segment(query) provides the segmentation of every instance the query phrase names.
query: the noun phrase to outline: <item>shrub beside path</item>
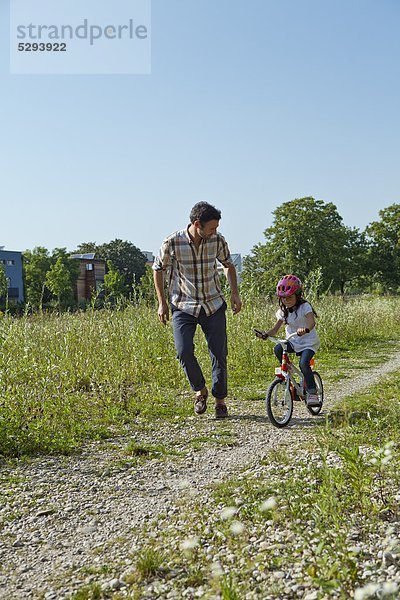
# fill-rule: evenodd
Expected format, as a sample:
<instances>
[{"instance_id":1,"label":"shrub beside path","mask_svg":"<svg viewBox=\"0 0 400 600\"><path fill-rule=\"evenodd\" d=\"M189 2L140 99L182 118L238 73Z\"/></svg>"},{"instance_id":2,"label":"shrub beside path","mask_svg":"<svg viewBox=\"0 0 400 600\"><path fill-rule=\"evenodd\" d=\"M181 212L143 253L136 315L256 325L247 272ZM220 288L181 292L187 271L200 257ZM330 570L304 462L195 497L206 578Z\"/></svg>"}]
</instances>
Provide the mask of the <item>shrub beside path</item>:
<instances>
[{"instance_id":1,"label":"shrub beside path","mask_svg":"<svg viewBox=\"0 0 400 600\"><path fill-rule=\"evenodd\" d=\"M137 551L142 529L161 514L177 514L179 502L185 494L202 502L209 498L210 486L237 474L239 470L257 463L268 451L281 448L295 448L297 439L310 435L315 419L301 406L296 404L291 426L281 430L272 427L265 415L264 400L241 401L233 398L229 403L231 418L225 421L214 421L212 406L204 417L190 417L182 422L163 424L155 430L144 427L135 433L135 448L146 448L146 443L165 448L163 456L135 463L129 453L132 436L87 444L79 455L37 458L2 468L0 474L2 482L0 517L2 528L0 535L0 598L14 599L35 598L56 599L68 597L83 586L96 582L116 588L120 587L123 572L132 564L132 556ZM321 419L337 400L371 386L387 373L400 369L400 358L398 354L379 367L358 371L342 385L338 383L325 389L325 405ZM121 588L123 596L128 588Z\"/></svg>"}]
</instances>

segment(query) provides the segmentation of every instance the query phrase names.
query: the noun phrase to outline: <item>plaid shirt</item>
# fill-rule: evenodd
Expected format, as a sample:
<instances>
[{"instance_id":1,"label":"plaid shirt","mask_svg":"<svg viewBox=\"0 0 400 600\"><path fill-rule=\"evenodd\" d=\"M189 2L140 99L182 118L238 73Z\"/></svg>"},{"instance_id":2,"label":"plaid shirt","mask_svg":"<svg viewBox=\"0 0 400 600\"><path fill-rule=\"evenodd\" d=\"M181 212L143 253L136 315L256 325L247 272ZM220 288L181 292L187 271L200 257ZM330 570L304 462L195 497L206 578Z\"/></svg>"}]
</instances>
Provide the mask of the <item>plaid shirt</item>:
<instances>
[{"instance_id":1,"label":"plaid shirt","mask_svg":"<svg viewBox=\"0 0 400 600\"><path fill-rule=\"evenodd\" d=\"M169 290L171 303L179 309L194 316L198 317L202 306L208 316L214 313L222 306L224 299L221 290L216 260L226 267L233 264L227 243L222 235L218 232L207 239L202 239L197 250L190 237L187 228L172 234L163 241L159 254L156 258L153 265L154 270L169 270Z\"/></svg>"}]
</instances>

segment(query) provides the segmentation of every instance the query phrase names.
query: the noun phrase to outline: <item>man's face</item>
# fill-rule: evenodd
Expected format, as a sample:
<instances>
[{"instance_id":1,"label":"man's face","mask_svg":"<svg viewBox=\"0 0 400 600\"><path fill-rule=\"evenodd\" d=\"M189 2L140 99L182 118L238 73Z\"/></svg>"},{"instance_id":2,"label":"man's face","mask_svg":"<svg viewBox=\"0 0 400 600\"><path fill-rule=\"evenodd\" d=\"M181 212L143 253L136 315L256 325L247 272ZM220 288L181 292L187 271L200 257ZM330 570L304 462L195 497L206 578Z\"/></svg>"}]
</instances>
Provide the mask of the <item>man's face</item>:
<instances>
[{"instance_id":1,"label":"man's face","mask_svg":"<svg viewBox=\"0 0 400 600\"><path fill-rule=\"evenodd\" d=\"M194 224L200 237L204 239L207 239L216 234L219 224L219 220L211 220L202 225L200 221L195 221L195 223Z\"/></svg>"}]
</instances>

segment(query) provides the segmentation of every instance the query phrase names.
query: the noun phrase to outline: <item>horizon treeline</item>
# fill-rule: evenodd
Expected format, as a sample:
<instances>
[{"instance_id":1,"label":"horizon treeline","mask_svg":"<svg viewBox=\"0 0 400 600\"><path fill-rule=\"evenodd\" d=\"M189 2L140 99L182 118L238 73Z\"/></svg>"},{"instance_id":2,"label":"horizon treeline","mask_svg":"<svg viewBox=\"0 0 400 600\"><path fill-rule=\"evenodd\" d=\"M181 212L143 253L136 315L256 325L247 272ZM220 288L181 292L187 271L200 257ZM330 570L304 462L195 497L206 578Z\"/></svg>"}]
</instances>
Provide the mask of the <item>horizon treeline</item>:
<instances>
[{"instance_id":1,"label":"horizon treeline","mask_svg":"<svg viewBox=\"0 0 400 600\"><path fill-rule=\"evenodd\" d=\"M305 282L306 288L316 294L331 293L351 293L400 294L400 204L393 204L379 211L379 220L371 222L364 230L346 226L335 205L308 196L283 203L273 211L273 222L263 233L265 240L254 246L250 254L244 258L241 287L245 296L270 296L274 294L276 282L284 273L295 273ZM79 272L79 262L71 258L72 254L95 253L96 258L104 258L107 266L103 290L93 290L93 297L89 304L100 307L106 304L114 304L122 300L155 302L151 269L146 264L146 256L132 242L116 239L107 243L83 242L72 253L63 248L56 248L52 252L41 246L23 252L23 264L25 295L24 309L39 310L43 308L70 309L78 308L76 297L76 284ZM4 309L6 302L7 282L2 264L0 266L0 307Z\"/></svg>"},{"instance_id":2,"label":"horizon treeline","mask_svg":"<svg viewBox=\"0 0 400 600\"><path fill-rule=\"evenodd\" d=\"M310 197L306 197L283 203L273 211L273 224L264 231L265 241L254 246L251 252L244 260L244 269L242 279L242 288L253 295L274 295L276 283L284 273L294 273L306 282L306 287L313 287L317 293L358 293L395 294L400 293L400 204L393 204L379 211L379 220L370 223L363 231L353 227L346 226L335 205Z\"/></svg>"}]
</instances>

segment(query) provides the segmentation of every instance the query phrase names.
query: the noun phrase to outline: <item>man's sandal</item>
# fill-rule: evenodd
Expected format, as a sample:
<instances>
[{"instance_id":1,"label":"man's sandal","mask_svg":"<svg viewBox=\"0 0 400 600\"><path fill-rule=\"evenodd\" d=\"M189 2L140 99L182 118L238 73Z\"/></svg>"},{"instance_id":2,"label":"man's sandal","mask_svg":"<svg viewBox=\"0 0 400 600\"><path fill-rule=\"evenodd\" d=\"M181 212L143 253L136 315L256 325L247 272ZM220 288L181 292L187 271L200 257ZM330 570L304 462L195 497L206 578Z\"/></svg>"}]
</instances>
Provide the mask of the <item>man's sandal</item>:
<instances>
[{"instance_id":1,"label":"man's sandal","mask_svg":"<svg viewBox=\"0 0 400 600\"><path fill-rule=\"evenodd\" d=\"M200 415L206 412L207 408L207 406L208 390L205 394L197 396L194 403L194 410L195 414Z\"/></svg>"}]
</instances>

